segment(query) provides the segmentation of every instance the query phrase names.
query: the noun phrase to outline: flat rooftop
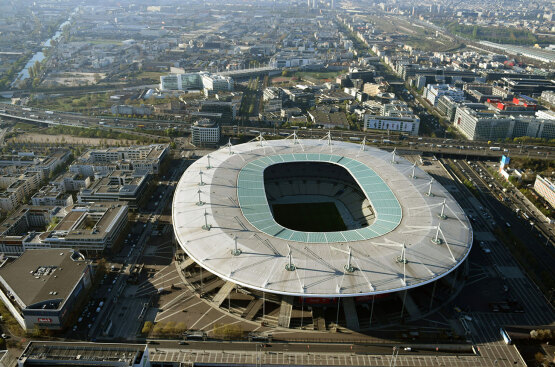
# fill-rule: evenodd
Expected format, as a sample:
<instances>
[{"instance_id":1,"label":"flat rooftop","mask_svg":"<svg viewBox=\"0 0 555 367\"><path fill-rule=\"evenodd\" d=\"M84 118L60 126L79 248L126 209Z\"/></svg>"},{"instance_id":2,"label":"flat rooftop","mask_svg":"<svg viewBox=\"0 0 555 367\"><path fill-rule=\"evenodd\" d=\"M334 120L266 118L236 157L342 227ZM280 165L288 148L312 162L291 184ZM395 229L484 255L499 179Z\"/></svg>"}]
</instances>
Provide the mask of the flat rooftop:
<instances>
[{"instance_id":1,"label":"flat rooftop","mask_svg":"<svg viewBox=\"0 0 555 367\"><path fill-rule=\"evenodd\" d=\"M55 361L57 362L66 361L65 365L78 366L98 366L113 365L109 363L119 362L121 366L139 364L146 349L146 344L118 344L114 343L58 342L31 341L21 355L19 361L24 361L23 366L44 366Z\"/></svg>"},{"instance_id":2,"label":"flat rooftop","mask_svg":"<svg viewBox=\"0 0 555 367\"><path fill-rule=\"evenodd\" d=\"M87 262L80 257L76 262L72 258L73 251L66 249L35 249L25 251L20 257L0 268L0 277L13 291L22 302L27 306L50 300L65 300L81 277Z\"/></svg>"}]
</instances>

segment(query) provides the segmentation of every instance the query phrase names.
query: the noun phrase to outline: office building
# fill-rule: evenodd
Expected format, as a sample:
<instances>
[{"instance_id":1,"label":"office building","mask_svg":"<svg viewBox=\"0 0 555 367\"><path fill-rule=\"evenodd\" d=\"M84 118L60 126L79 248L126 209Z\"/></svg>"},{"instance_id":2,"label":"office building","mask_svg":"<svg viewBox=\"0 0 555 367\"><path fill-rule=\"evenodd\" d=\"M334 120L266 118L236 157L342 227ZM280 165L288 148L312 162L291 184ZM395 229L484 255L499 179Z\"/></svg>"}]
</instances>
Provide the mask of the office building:
<instances>
[{"instance_id":1,"label":"office building","mask_svg":"<svg viewBox=\"0 0 555 367\"><path fill-rule=\"evenodd\" d=\"M198 73L176 74L172 74L160 77L160 89L164 91L179 90L196 90L219 91L233 91L234 87L234 82L231 77L218 75L205 72L200 72Z\"/></svg>"},{"instance_id":2,"label":"office building","mask_svg":"<svg viewBox=\"0 0 555 367\"><path fill-rule=\"evenodd\" d=\"M92 283L92 276L93 270L82 254L72 249L42 249L38 250L28 250L15 260L4 263L0 268L0 297L7 308L24 330L31 331L36 328L41 329L61 330L65 328L78 302L86 293Z\"/></svg>"},{"instance_id":3,"label":"office building","mask_svg":"<svg viewBox=\"0 0 555 367\"><path fill-rule=\"evenodd\" d=\"M534 187L535 192L549 203L552 208L555 208L555 185L549 178L545 178L539 175L537 175L535 180Z\"/></svg>"},{"instance_id":4,"label":"office building","mask_svg":"<svg viewBox=\"0 0 555 367\"><path fill-rule=\"evenodd\" d=\"M459 106L456 111L454 125L461 133L471 140L495 140L525 136L547 139L555 139L555 120L543 119L527 116L503 115L499 114L492 110L486 109L473 109L468 106Z\"/></svg>"},{"instance_id":5,"label":"office building","mask_svg":"<svg viewBox=\"0 0 555 367\"><path fill-rule=\"evenodd\" d=\"M77 195L79 202L102 202L125 201L131 209L135 209L139 207L139 203L144 197L143 195L147 187L149 175L143 171L126 171L116 170L103 177L96 180L87 188L82 188Z\"/></svg>"},{"instance_id":6,"label":"office building","mask_svg":"<svg viewBox=\"0 0 555 367\"><path fill-rule=\"evenodd\" d=\"M210 146L217 145L220 139L220 128L218 124L208 119L202 119L193 123L191 130L191 136L192 144L196 146Z\"/></svg>"},{"instance_id":7,"label":"office building","mask_svg":"<svg viewBox=\"0 0 555 367\"><path fill-rule=\"evenodd\" d=\"M58 186L51 185L47 185L42 187L39 191L34 194L31 198L32 205L41 206L58 206L65 207L73 204L73 200L72 195L61 190Z\"/></svg>"},{"instance_id":8,"label":"office building","mask_svg":"<svg viewBox=\"0 0 555 367\"><path fill-rule=\"evenodd\" d=\"M79 174L85 177L102 177L107 175L111 172L117 170L136 171L140 171L151 174L158 174L162 162L169 152L169 146L166 144L152 144L147 146L117 147L102 149L96 149L87 151L72 164L69 169L70 172Z\"/></svg>"},{"instance_id":9,"label":"office building","mask_svg":"<svg viewBox=\"0 0 555 367\"><path fill-rule=\"evenodd\" d=\"M412 135L418 135L420 120L418 116L414 114L411 108L404 102L397 100L393 100L389 103L381 105L379 115L372 113L364 114L364 130L373 129L406 132Z\"/></svg>"},{"instance_id":10,"label":"office building","mask_svg":"<svg viewBox=\"0 0 555 367\"><path fill-rule=\"evenodd\" d=\"M73 248L85 253L92 253L99 254L107 248L111 248L127 224L128 212L128 207L125 202L104 202L106 203L75 204L66 208L47 206L38 206L24 205L0 224L0 253L12 256L17 256L29 249L60 248Z\"/></svg>"},{"instance_id":11,"label":"office building","mask_svg":"<svg viewBox=\"0 0 555 367\"><path fill-rule=\"evenodd\" d=\"M431 84L426 87L424 91L425 98L433 105L436 106L440 97L446 95L452 98L456 102L460 102L464 100L464 92L461 90L451 85L445 84Z\"/></svg>"}]
</instances>

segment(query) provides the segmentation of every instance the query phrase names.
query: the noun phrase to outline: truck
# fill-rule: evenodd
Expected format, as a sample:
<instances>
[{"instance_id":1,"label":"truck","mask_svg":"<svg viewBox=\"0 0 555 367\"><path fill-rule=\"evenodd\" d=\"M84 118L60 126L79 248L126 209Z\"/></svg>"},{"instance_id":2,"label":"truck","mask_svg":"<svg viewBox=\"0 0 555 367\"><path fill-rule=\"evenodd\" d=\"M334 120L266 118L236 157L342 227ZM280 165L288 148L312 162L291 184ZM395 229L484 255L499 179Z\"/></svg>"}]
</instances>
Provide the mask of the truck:
<instances>
[{"instance_id":1,"label":"truck","mask_svg":"<svg viewBox=\"0 0 555 367\"><path fill-rule=\"evenodd\" d=\"M499 151L502 149L499 147L490 147L490 149L489 147L490 151Z\"/></svg>"},{"instance_id":2,"label":"truck","mask_svg":"<svg viewBox=\"0 0 555 367\"><path fill-rule=\"evenodd\" d=\"M53 115L55 113L52 111L47 110L47 111L44 112L49 115Z\"/></svg>"}]
</instances>

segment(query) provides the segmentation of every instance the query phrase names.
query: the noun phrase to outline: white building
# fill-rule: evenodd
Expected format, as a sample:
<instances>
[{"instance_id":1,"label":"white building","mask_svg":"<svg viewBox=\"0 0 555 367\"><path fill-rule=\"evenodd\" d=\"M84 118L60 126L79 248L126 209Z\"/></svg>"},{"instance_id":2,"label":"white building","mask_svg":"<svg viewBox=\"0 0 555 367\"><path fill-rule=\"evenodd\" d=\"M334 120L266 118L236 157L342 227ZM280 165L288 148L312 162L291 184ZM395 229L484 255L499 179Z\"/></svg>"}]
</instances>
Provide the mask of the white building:
<instances>
[{"instance_id":1,"label":"white building","mask_svg":"<svg viewBox=\"0 0 555 367\"><path fill-rule=\"evenodd\" d=\"M107 175L116 170L137 171L142 171L152 174L158 174L161 162L169 152L169 146L166 144L153 144L146 146L139 146L99 149L92 150L88 151L80 157L70 166L69 171L87 177L102 177Z\"/></svg>"},{"instance_id":2,"label":"white building","mask_svg":"<svg viewBox=\"0 0 555 367\"><path fill-rule=\"evenodd\" d=\"M547 139L555 139L555 120L549 119L541 119L527 116L501 115L487 109L479 110L475 110L465 106L459 106L455 112L454 126L464 135L471 140L495 140L525 136Z\"/></svg>"},{"instance_id":3,"label":"white building","mask_svg":"<svg viewBox=\"0 0 555 367\"><path fill-rule=\"evenodd\" d=\"M31 199L32 205L41 206L58 206L65 207L73 204L73 199L71 194L66 193L57 186L53 185L48 185L43 187L37 192L33 195Z\"/></svg>"},{"instance_id":4,"label":"white building","mask_svg":"<svg viewBox=\"0 0 555 367\"><path fill-rule=\"evenodd\" d=\"M555 120L555 112L550 110L540 110L536 112L536 117L542 119L546 119Z\"/></svg>"},{"instance_id":5,"label":"white building","mask_svg":"<svg viewBox=\"0 0 555 367\"><path fill-rule=\"evenodd\" d=\"M203 90L201 89L212 91L233 91L234 87L234 83L233 78L205 72L199 72L197 73L173 74L160 77L160 89L163 90Z\"/></svg>"},{"instance_id":6,"label":"white building","mask_svg":"<svg viewBox=\"0 0 555 367\"><path fill-rule=\"evenodd\" d=\"M411 117L380 116L378 115L364 115L364 130L371 129L384 130L406 132L412 135L418 135L419 125L420 121L417 116Z\"/></svg>"},{"instance_id":7,"label":"white building","mask_svg":"<svg viewBox=\"0 0 555 367\"><path fill-rule=\"evenodd\" d=\"M534 189L538 195L542 197L550 204L552 208L555 208L555 185L550 179L537 175L534 185Z\"/></svg>"},{"instance_id":8,"label":"white building","mask_svg":"<svg viewBox=\"0 0 555 367\"><path fill-rule=\"evenodd\" d=\"M418 135L419 130L420 120L418 116L414 114L412 110L405 102L395 100L390 103L382 105L381 108L380 115L372 114L364 114L364 130L371 129L397 131L409 133L414 136Z\"/></svg>"},{"instance_id":9,"label":"white building","mask_svg":"<svg viewBox=\"0 0 555 367\"><path fill-rule=\"evenodd\" d=\"M441 96L445 95L449 96L456 102L462 102L464 99L464 92L456 87L446 84L431 84L426 87L425 92L425 97L431 104L435 106Z\"/></svg>"},{"instance_id":10,"label":"white building","mask_svg":"<svg viewBox=\"0 0 555 367\"><path fill-rule=\"evenodd\" d=\"M215 145L219 142L220 138L220 128L218 124L207 119L203 119L194 123L192 127L192 143L197 146L206 145Z\"/></svg>"}]
</instances>

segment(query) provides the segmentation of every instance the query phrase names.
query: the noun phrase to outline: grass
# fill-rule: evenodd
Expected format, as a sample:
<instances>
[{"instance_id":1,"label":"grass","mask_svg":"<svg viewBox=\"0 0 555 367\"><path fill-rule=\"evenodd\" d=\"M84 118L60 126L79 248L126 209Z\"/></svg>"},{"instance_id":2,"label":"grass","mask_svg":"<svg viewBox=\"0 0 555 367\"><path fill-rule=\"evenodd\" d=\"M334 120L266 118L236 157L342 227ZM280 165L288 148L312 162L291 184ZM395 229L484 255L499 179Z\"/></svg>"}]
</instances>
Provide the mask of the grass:
<instances>
[{"instance_id":1,"label":"grass","mask_svg":"<svg viewBox=\"0 0 555 367\"><path fill-rule=\"evenodd\" d=\"M345 72L345 70L340 70L338 71L316 72L295 72L294 75L301 78L313 79L322 80L328 80L334 79Z\"/></svg>"},{"instance_id":2,"label":"grass","mask_svg":"<svg viewBox=\"0 0 555 367\"><path fill-rule=\"evenodd\" d=\"M337 231L346 230L346 227L338 210L333 202L323 202L321 203L280 204L272 205L273 213L278 223L287 228L300 231L315 232Z\"/></svg>"}]
</instances>

